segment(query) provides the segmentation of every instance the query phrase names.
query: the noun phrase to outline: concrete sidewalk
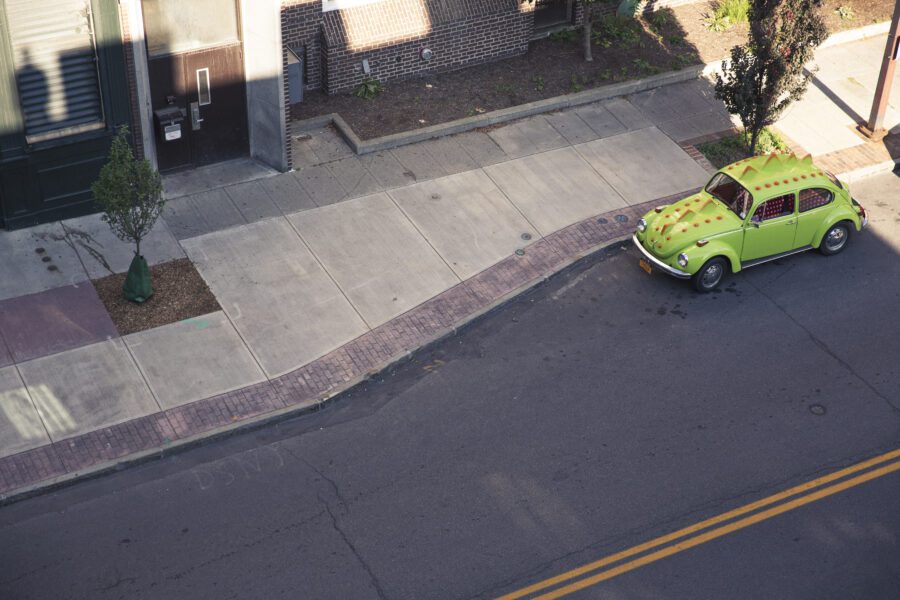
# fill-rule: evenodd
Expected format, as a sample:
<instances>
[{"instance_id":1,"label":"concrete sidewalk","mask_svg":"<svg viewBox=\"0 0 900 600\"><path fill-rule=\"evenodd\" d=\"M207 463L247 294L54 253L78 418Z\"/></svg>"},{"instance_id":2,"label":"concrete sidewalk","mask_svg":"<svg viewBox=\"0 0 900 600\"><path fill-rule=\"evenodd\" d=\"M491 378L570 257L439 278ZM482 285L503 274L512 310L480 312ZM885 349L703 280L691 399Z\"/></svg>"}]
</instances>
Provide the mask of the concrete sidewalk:
<instances>
[{"instance_id":1,"label":"concrete sidewalk","mask_svg":"<svg viewBox=\"0 0 900 600\"><path fill-rule=\"evenodd\" d=\"M0 351L0 498L184 443L249 422L309 408L410 351L427 344L589 252L629 234L637 217L655 204L701 186L711 169L687 142L733 126L704 78L565 111L532 117L486 131L475 131L358 157L327 127L295 141L299 170L173 199L145 249L151 264L188 256L219 300L222 311L127 336L118 335L88 279L127 269L130 253L95 216L0 235Z\"/></svg>"}]
</instances>

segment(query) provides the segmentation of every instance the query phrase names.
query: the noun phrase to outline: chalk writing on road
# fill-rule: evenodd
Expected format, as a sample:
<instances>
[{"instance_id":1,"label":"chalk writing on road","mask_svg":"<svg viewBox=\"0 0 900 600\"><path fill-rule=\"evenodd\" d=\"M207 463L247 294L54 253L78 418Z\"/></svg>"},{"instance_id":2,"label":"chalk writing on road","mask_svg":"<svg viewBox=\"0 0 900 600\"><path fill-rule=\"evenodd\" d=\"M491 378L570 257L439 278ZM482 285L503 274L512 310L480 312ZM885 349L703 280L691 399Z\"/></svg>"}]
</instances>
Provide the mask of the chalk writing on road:
<instances>
[{"instance_id":1,"label":"chalk writing on road","mask_svg":"<svg viewBox=\"0 0 900 600\"><path fill-rule=\"evenodd\" d=\"M285 461L277 446L263 446L191 469L189 472L201 490L207 490L217 486L226 487L237 481L248 481L261 474L277 471L284 467Z\"/></svg>"}]
</instances>

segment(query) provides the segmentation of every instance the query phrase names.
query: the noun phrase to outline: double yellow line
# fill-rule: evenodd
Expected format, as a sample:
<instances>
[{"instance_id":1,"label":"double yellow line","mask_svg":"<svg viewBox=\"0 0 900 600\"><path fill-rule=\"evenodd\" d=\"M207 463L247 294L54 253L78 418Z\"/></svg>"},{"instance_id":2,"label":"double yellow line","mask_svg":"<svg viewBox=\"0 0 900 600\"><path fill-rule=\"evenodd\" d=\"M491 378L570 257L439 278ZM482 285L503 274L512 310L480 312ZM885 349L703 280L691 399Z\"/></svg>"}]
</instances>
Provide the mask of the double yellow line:
<instances>
[{"instance_id":1,"label":"double yellow line","mask_svg":"<svg viewBox=\"0 0 900 600\"><path fill-rule=\"evenodd\" d=\"M552 600L572 593L752 525L896 471L900 470L900 453L898 449L856 464L836 472L799 485L765 498L630 548L505 595L497 600L515 600L527 597L531 600ZM600 569L642 554L642 556L604 570ZM847 477L865 471L854 477ZM727 522L719 527L709 528ZM657 548L654 552L644 553ZM795 496L799 497L783 502Z\"/></svg>"}]
</instances>

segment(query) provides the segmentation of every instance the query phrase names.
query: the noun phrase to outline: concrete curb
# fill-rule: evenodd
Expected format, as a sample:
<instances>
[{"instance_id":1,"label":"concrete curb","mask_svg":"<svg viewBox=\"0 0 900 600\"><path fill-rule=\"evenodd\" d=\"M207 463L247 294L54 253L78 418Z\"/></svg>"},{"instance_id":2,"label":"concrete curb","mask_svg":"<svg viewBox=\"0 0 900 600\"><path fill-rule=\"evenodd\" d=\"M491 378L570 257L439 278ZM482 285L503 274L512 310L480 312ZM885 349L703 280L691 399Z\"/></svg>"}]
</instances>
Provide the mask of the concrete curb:
<instances>
[{"instance_id":1,"label":"concrete curb","mask_svg":"<svg viewBox=\"0 0 900 600\"><path fill-rule=\"evenodd\" d=\"M565 109L699 78L707 71L708 65L697 65L653 76L595 88L572 94L563 95L460 119L424 128L366 140L361 140L339 114L333 113L295 122L299 130L313 129L332 123L350 147L359 155L381 151L431 139L464 132L479 128L503 123L539 114Z\"/></svg>"},{"instance_id":2,"label":"concrete curb","mask_svg":"<svg viewBox=\"0 0 900 600\"><path fill-rule=\"evenodd\" d=\"M878 173L893 171L900 162L900 157L892 160L884 161L874 164L843 172L836 173L836 176L847 183L851 183Z\"/></svg>"},{"instance_id":3,"label":"concrete curb","mask_svg":"<svg viewBox=\"0 0 900 600\"><path fill-rule=\"evenodd\" d=\"M388 359L381 367L358 376L333 388L326 396L305 404L291 406L241 420L235 423L219 427L177 440L158 448L141 451L19 488L5 494L0 494L0 507L67 486L83 480L99 477L132 466L178 454L204 444L318 411L378 374L388 371L420 352L458 334L466 327L525 293L570 269L577 264L606 249L630 239L630 233L605 240L584 251L565 258L557 266L553 272L540 275L513 289L487 305L466 316L451 327L437 333L427 340Z\"/></svg>"},{"instance_id":4,"label":"concrete curb","mask_svg":"<svg viewBox=\"0 0 900 600\"><path fill-rule=\"evenodd\" d=\"M882 35L888 33L890 26L890 22L886 21L854 29L847 30L835 33L829 36L818 48L826 48Z\"/></svg>"}]
</instances>

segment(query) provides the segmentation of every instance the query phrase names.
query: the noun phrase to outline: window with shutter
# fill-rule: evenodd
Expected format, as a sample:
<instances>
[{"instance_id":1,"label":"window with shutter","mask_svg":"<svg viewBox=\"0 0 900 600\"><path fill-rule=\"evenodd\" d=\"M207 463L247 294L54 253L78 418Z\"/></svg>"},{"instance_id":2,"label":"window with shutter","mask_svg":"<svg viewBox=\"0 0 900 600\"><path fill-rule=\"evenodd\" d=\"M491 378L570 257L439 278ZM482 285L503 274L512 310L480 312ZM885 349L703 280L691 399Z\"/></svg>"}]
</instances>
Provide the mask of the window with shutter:
<instances>
[{"instance_id":1,"label":"window with shutter","mask_svg":"<svg viewBox=\"0 0 900 600\"><path fill-rule=\"evenodd\" d=\"M55 137L102 125L103 117L90 0L4 0L13 53L20 106L24 115L26 134L30 138Z\"/></svg>"}]
</instances>

